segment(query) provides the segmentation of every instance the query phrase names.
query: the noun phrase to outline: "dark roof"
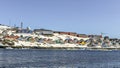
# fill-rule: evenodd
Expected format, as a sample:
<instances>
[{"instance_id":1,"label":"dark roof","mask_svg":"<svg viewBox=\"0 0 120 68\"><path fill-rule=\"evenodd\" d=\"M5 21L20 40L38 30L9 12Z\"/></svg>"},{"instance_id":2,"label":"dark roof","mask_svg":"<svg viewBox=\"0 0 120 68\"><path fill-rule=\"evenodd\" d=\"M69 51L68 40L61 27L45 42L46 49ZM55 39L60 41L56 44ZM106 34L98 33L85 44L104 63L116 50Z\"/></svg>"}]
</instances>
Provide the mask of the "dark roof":
<instances>
[{"instance_id":1,"label":"dark roof","mask_svg":"<svg viewBox=\"0 0 120 68\"><path fill-rule=\"evenodd\" d=\"M87 35L85 34L77 34L80 35Z\"/></svg>"},{"instance_id":2,"label":"dark roof","mask_svg":"<svg viewBox=\"0 0 120 68\"><path fill-rule=\"evenodd\" d=\"M51 31L53 30L43 29L34 29L34 31Z\"/></svg>"},{"instance_id":3,"label":"dark roof","mask_svg":"<svg viewBox=\"0 0 120 68\"><path fill-rule=\"evenodd\" d=\"M69 33L73 33L78 34L75 32L71 32L59 31L55 31L53 32L60 33L58 32Z\"/></svg>"}]
</instances>

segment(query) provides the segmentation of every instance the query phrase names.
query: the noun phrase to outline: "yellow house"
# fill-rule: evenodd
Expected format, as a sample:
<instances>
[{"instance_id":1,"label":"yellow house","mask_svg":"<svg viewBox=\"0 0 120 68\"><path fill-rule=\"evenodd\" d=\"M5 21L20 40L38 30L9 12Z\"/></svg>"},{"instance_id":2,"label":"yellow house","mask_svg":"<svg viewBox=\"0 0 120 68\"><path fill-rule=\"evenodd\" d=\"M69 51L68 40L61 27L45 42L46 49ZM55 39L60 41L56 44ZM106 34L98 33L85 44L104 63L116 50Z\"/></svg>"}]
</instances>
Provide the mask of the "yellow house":
<instances>
[{"instance_id":1,"label":"yellow house","mask_svg":"<svg viewBox=\"0 0 120 68\"><path fill-rule=\"evenodd\" d=\"M80 45L85 45L86 43L87 42L84 41L80 42Z\"/></svg>"}]
</instances>

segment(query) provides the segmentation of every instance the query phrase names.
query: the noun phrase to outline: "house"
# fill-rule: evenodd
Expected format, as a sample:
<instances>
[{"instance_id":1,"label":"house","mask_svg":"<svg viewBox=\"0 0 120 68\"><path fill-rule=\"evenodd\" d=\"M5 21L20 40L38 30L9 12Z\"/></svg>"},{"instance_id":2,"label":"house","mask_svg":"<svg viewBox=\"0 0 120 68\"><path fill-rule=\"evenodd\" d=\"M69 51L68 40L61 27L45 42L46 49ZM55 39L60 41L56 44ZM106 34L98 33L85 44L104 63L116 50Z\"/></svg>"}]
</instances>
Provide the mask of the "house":
<instances>
[{"instance_id":1,"label":"house","mask_svg":"<svg viewBox=\"0 0 120 68\"><path fill-rule=\"evenodd\" d=\"M87 38L88 36L85 34L77 34L77 37Z\"/></svg>"},{"instance_id":2,"label":"house","mask_svg":"<svg viewBox=\"0 0 120 68\"><path fill-rule=\"evenodd\" d=\"M88 35L89 38L102 38L102 35Z\"/></svg>"},{"instance_id":3,"label":"house","mask_svg":"<svg viewBox=\"0 0 120 68\"><path fill-rule=\"evenodd\" d=\"M2 38L13 41L18 41L16 40L20 37L18 36L10 35L12 36L6 35L8 36L5 36Z\"/></svg>"},{"instance_id":4,"label":"house","mask_svg":"<svg viewBox=\"0 0 120 68\"><path fill-rule=\"evenodd\" d=\"M54 33L56 33L66 35L77 36L77 33L73 32L66 32L58 31L54 31Z\"/></svg>"},{"instance_id":5,"label":"house","mask_svg":"<svg viewBox=\"0 0 120 68\"><path fill-rule=\"evenodd\" d=\"M42 29L34 29L34 33L42 35L53 35L53 31L52 30Z\"/></svg>"},{"instance_id":6,"label":"house","mask_svg":"<svg viewBox=\"0 0 120 68\"><path fill-rule=\"evenodd\" d=\"M75 36L77 35L77 33L71 32L60 32L60 34L63 34Z\"/></svg>"},{"instance_id":7,"label":"house","mask_svg":"<svg viewBox=\"0 0 120 68\"><path fill-rule=\"evenodd\" d=\"M33 33L33 32L29 27L25 28L15 27L10 30L13 31L17 33Z\"/></svg>"},{"instance_id":8,"label":"house","mask_svg":"<svg viewBox=\"0 0 120 68\"><path fill-rule=\"evenodd\" d=\"M0 30L2 30L11 29L12 27L5 25L0 24Z\"/></svg>"},{"instance_id":9,"label":"house","mask_svg":"<svg viewBox=\"0 0 120 68\"><path fill-rule=\"evenodd\" d=\"M18 33L32 33L34 31L26 29L25 29L21 29L16 31Z\"/></svg>"}]
</instances>

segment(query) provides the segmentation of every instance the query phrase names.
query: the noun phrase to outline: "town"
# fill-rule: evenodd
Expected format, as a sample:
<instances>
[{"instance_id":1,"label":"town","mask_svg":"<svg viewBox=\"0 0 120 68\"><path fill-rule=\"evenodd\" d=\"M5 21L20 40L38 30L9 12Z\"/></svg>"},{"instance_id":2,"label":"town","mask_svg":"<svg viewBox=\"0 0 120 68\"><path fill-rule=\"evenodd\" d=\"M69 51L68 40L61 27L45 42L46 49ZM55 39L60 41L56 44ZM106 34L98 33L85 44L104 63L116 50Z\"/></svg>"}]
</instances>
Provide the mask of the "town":
<instances>
[{"instance_id":1,"label":"town","mask_svg":"<svg viewBox=\"0 0 120 68\"><path fill-rule=\"evenodd\" d=\"M13 27L0 24L0 48L7 48L5 49L13 48L11 49L15 48L19 48L17 49L21 48L23 49L28 48L28 49L30 48L43 49L41 48L46 49L119 49L120 47L120 39L114 38L109 38L109 36L104 36L104 37L101 35L92 35L80 34L73 32L56 31L45 29L37 29L31 30L28 26L27 28L23 28L23 24L22 22L20 27Z\"/></svg>"}]
</instances>

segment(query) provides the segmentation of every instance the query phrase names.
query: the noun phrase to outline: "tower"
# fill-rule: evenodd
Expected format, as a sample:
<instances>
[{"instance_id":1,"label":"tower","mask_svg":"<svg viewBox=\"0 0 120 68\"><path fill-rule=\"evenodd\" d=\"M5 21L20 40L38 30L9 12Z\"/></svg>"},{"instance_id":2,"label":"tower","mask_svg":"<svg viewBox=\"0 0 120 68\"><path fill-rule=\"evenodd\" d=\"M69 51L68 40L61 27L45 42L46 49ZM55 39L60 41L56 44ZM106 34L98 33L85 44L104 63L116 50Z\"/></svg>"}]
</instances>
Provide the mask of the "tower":
<instances>
[{"instance_id":1,"label":"tower","mask_svg":"<svg viewBox=\"0 0 120 68\"><path fill-rule=\"evenodd\" d=\"M23 22L21 22L21 31L23 28Z\"/></svg>"}]
</instances>

